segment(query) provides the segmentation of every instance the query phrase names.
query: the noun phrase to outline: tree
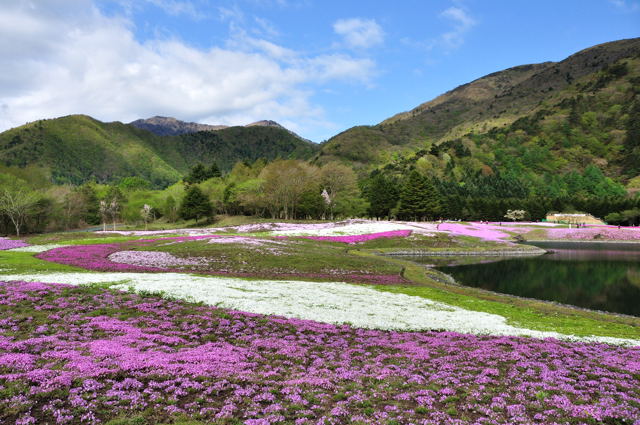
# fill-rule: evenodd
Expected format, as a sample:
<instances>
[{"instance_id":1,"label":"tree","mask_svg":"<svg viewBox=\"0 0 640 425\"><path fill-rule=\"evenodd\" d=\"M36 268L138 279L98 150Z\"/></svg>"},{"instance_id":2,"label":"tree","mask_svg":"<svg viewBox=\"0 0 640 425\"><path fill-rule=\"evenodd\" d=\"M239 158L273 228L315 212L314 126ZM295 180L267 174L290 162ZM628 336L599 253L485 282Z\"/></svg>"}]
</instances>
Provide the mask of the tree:
<instances>
[{"instance_id":1,"label":"tree","mask_svg":"<svg viewBox=\"0 0 640 425\"><path fill-rule=\"evenodd\" d=\"M353 170L349 167L343 164L336 162L331 162L320 168L320 184L323 190L323 196L325 198L329 212L330 219L334 219L334 210L338 201L341 197L345 197L349 198L358 196L357 178Z\"/></svg>"},{"instance_id":2,"label":"tree","mask_svg":"<svg viewBox=\"0 0 640 425\"><path fill-rule=\"evenodd\" d=\"M504 216L506 218L513 221L518 221L523 220L527 213L525 210L512 210L510 208Z\"/></svg>"},{"instance_id":3,"label":"tree","mask_svg":"<svg viewBox=\"0 0 640 425\"><path fill-rule=\"evenodd\" d=\"M100 204L100 211L103 218L103 229L107 226L104 225L105 221L110 218L113 224L113 230L116 231L116 223L126 199L126 198L118 187L114 186L110 186L104 199Z\"/></svg>"},{"instance_id":4,"label":"tree","mask_svg":"<svg viewBox=\"0 0 640 425\"><path fill-rule=\"evenodd\" d=\"M185 182L189 184L196 184L208 179L208 172L205 168L203 164L199 163L191 168L190 172L184 179Z\"/></svg>"},{"instance_id":5,"label":"tree","mask_svg":"<svg viewBox=\"0 0 640 425\"><path fill-rule=\"evenodd\" d=\"M433 219L439 216L441 212L441 202L440 195L431 182L416 171L412 171L404 185L400 194L398 213L399 217L406 220L413 219L418 220Z\"/></svg>"},{"instance_id":6,"label":"tree","mask_svg":"<svg viewBox=\"0 0 640 425\"><path fill-rule=\"evenodd\" d=\"M216 162L213 162L209 169L207 173L207 177L210 178L215 178L223 176Z\"/></svg>"},{"instance_id":7,"label":"tree","mask_svg":"<svg viewBox=\"0 0 640 425\"><path fill-rule=\"evenodd\" d=\"M85 183L77 189L82 203L83 215L82 219L88 224L92 224L95 225L100 223L100 207L95 188L92 183Z\"/></svg>"},{"instance_id":8,"label":"tree","mask_svg":"<svg viewBox=\"0 0 640 425\"><path fill-rule=\"evenodd\" d=\"M178 208L175 200L173 196L169 195L165 200L164 210L164 214L167 218L167 222L175 222L178 217Z\"/></svg>"},{"instance_id":9,"label":"tree","mask_svg":"<svg viewBox=\"0 0 640 425\"><path fill-rule=\"evenodd\" d=\"M187 220L196 218L196 223L202 217L207 217L211 215L213 211L213 208L209 200L199 187L195 185L189 187L185 195L179 210L180 217Z\"/></svg>"},{"instance_id":10,"label":"tree","mask_svg":"<svg viewBox=\"0 0 640 425\"><path fill-rule=\"evenodd\" d=\"M317 169L303 161L295 160L277 160L264 167L260 174L260 178L264 181L263 186L263 194L266 207L269 209L273 218L281 217L287 219L295 217L297 207L301 198L306 191L312 190L313 187L317 187Z\"/></svg>"},{"instance_id":11,"label":"tree","mask_svg":"<svg viewBox=\"0 0 640 425\"><path fill-rule=\"evenodd\" d=\"M40 198L39 194L29 188L25 182L12 176L6 179L3 179L0 190L0 212L8 217L14 225L16 231L16 235L20 237L20 231L28 217L29 217Z\"/></svg>"},{"instance_id":12,"label":"tree","mask_svg":"<svg viewBox=\"0 0 640 425\"><path fill-rule=\"evenodd\" d=\"M144 205L140 211L140 214L144 222L145 226L145 230L147 230L147 225L149 221L153 218L153 209L150 205L146 204L144 204Z\"/></svg>"},{"instance_id":13,"label":"tree","mask_svg":"<svg viewBox=\"0 0 640 425\"><path fill-rule=\"evenodd\" d=\"M363 191L369 203L369 207L368 212L371 217L381 218L386 217L390 217L392 208L395 208L398 202L399 192L398 186L394 180L379 172L374 172L365 185Z\"/></svg>"}]
</instances>

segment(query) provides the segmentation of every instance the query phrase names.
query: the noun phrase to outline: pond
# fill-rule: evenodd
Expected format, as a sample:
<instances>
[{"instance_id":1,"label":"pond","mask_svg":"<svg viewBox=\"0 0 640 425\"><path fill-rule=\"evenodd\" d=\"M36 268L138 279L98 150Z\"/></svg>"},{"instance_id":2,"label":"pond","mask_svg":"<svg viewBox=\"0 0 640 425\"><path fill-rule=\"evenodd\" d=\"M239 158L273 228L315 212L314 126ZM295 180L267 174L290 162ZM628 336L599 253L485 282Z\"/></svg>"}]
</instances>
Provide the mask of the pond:
<instances>
[{"instance_id":1,"label":"pond","mask_svg":"<svg viewBox=\"0 0 640 425\"><path fill-rule=\"evenodd\" d=\"M548 242L534 245L554 252L539 256L525 257L410 257L413 261L431 265L455 278L460 284L487 289L496 292L568 304L586 308L640 316L640 244L567 242Z\"/></svg>"}]
</instances>

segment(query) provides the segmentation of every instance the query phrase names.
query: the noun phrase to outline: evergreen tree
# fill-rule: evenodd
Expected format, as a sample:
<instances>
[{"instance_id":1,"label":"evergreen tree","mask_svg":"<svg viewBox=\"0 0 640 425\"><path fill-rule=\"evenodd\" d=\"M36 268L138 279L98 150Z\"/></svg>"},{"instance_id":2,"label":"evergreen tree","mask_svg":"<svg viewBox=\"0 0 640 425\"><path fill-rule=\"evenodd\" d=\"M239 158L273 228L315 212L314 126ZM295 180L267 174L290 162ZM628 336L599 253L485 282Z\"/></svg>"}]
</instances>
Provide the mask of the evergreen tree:
<instances>
[{"instance_id":1,"label":"evergreen tree","mask_svg":"<svg viewBox=\"0 0 640 425\"><path fill-rule=\"evenodd\" d=\"M431 182L416 171L412 171L404 185L400 194L398 216L403 219L413 219L417 220L434 219L440 215L441 211L441 199L440 195Z\"/></svg>"},{"instance_id":2,"label":"evergreen tree","mask_svg":"<svg viewBox=\"0 0 640 425\"><path fill-rule=\"evenodd\" d=\"M216 162L213 162L207 173L207 178L215 178L223 176Z\"/></svg>"},{"instance_id":3,"label":"evergreen tree","mask_svg":"<svg viewBox=\"0 0 640 425\"><path fill-rule=\"evenodd\" d=\"M100 224L100 207L98 198L94 186L90 183L85 183L77 189L80 198L81 206L83 211L82 218L87 224L95 225Z\"/></svg>"},{"instance_id":4,"label":"evergreen tree","mask_svg":"<svg viewBox=\"0 0 640 425\"><path fill-rule=\"evenodd\" d=\"M201 190L198 186L193 185L188 188L179 210L180 217L187 220L196 218L196 222L202 217L207 217L211 215L213 211L213 208L208 198Z\"/></svg>"},{"instance_id":5,"label":"evergreen tree","mask_svg":"<svg viewBox=\"0 0 640 425\"><path fill-rule=\"evenodd\" d=\"M184 181L189 184L196 184L201 182L207 179L209 173L206 169L203 164L199 163L191 169L189 174L184 178Z\"/></svg>"},{"instance_id":6,"label":"evergreen tree","mask_svg":"<svg viewBox=\"0 0 640 425\"><path fill-rule=\"evenodd\" d=\"M399 192L397 185L394 181L376 170L372 175L365 188L365 197L369 203L369 215L376 218L389 217L393 208L397 205Z\"/></svg>"},{"instance_id":7,"label":"evergreen tree","mask_svg":"<svg viewBox=\"0 0 640 425\"><path fill-rule=\"evenodd\" d=\"M626 126L626 135L624 143L624 151L623 168L625 173L630 177L640 175L640 99L636 99L631 108Z\"/></svg>"}]
</instances>

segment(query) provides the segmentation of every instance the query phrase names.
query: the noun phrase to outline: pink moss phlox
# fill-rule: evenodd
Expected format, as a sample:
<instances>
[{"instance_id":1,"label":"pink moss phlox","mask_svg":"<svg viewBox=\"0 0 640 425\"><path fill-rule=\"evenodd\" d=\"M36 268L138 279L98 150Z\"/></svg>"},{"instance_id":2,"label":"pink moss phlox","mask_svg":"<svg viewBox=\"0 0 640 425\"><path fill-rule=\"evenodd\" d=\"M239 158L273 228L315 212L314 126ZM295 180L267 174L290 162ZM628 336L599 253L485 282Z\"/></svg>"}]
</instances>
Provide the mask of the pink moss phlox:
<instances>
[{"instance_id":1,"label":"pink moss phlox","mask_svg":"<svg viewBox=\"0 0 640 425\"><path fill-rule=\"evenodd\" d=\"M28 246L30 245L22 240L15 240L3 237L0 237L0 250L7 250L15 248L19 248Z\"/></svg>"},{"instance_id":2,"label":"pink moss phlox","mask_svg":"<svg viewBox=\"0 0 640 425\"><path fill-rule=\"evenodd\" d=\"M157 423L170 423L182 416L209 424L234 419L246 424L319 424L314 418L325 418L332 424L360 423L371 425L392 423L461 425L460 417L472 417L477 424L550 423L604 423L637 424L640 417L640 347L625 348L603 344L566 342L550 339L465 335L452 332L402 332L358 329L303 320L262 316L140 295L101 290L88 291L64 285L0 281L0 389L9 396L0 398L1 423L37 423L102 424L116 417L133 417L152 410ZM34 312L48 311L48 318Z\"/></svg>"},{"instance_id":3,"label":"pink moss phlox","mask_svg":"<svg viewBox=\"0 0 640 425\"><path fill-rule=\"evenodd\" d=\"M465 225L457 223L443 223L438 226L438 230L443 231L447 231L454 235L469 236L478 238L489 241L503 241L511 236L507 231L516 232L522 232L523 229L478 223L470 223L469 225Z\"/></svg>"},{"instance_id":4,"label":"pink moss phlox","mask_svg":"<svg viewBox=\"0 0 640 425\"><path fill-rule=\"evenodd\" d=\"M615 226L591 226L593 227L575 228L571 229L567 228L553 229L547 229L547 236L552 239L587 240L596 240L600 239L607 240L632 241L640 241L640 228L628 227L622 227L619 229Z\"/></svg>"},{"instance_id":5,"label":"pink moss phlox","mask_svg":"<svg viewBox=\"0 0 640 425\"><path fill-rule=\"evenodd\" d=\"M339 242L343 243L352 244L364 242L381 238L407 237L413 232L410 230L397 230L393 231L390 231L366 234L354 235L326 236L294 236L300 238L321 241ZM287 238L285 235L278 238Z\"/></svg>"}]
</instances>

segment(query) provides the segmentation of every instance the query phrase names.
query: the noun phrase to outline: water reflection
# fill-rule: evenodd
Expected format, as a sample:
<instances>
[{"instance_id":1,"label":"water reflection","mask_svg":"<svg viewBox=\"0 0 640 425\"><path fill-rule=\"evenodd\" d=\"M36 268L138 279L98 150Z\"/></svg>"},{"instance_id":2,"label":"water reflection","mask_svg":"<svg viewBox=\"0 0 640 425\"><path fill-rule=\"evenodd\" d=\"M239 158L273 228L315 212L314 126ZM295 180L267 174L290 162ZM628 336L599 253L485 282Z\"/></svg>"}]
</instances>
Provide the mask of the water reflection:
<instances>
[{"instance_id":1,"label":"water reflection","mask_svg":"<svg viewBox=\"0 0 640 425\"><path fill-rule=\"evenodd\" d=\"M433 266L452 276L462 284L515 295L558 302L588 308L640 316L640 245L636 244L597 245L580 243L569 244L555 244L535 245L554 250L549 254L533 257L504 258L500 257L412 257L414 261Z\"/></svg>"}]
</instances>

